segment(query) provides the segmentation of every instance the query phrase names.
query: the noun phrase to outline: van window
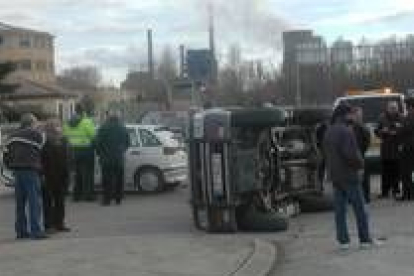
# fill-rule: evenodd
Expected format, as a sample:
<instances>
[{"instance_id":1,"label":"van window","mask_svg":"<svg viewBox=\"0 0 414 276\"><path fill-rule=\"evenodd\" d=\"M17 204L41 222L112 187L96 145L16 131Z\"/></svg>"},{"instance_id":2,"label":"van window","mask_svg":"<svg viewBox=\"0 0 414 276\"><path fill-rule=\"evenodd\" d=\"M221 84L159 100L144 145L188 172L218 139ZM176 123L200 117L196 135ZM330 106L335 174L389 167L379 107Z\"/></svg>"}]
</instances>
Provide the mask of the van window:
<instances>
[{"instance_id":1,"label":"van window","mask_svg":"<svg viewBox=\"0 0 414 276\"><path fill-rule=\"evenodd\" d=\"M153 134L149 131L145 129L141 129L139 130L142 146L145 147L157 147L162 146L162 145L159 139Z\"/></svg>"},{"instance_id":2,"label":"van window","mask_svg":"<svg viewBox=\"0 0 414 276\"><path fill-rule=\"evenodd\" d=\"M137 131L136 130L132 128L127 128L130 139L131 147L140 147L140 144L139 139L137 133Z\"/></svg>"},{"instance_id":3,"label":"van window","mask_svg":"<svg viewBox=\"0 0 414 276\"><path fill-rule=\"evenodd\" d=\"M353 98L341 99L340 103L347 103L353 106L359 107L363 109L364 117L364 121L367 123L376 123L380 117L381 113L385 111L386 107L389 102L394 101L398 103L399 108L400 112L404 112L403 102L403 98L399 96L388 96L386 97L377 97L357 98Z\"/></svg>"}]
</instances>

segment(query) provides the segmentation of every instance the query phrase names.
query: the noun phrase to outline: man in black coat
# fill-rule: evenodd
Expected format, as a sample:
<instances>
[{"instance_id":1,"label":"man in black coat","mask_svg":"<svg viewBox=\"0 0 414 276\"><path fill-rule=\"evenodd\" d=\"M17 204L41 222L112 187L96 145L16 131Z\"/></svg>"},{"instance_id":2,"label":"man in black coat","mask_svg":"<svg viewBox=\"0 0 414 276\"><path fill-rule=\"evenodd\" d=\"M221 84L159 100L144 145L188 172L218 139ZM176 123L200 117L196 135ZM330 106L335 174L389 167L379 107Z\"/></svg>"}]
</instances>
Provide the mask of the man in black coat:
<instances>
[{"instance_id":1,"label":"man in black coat","mask_svg":"<svg viewBox=\"0 0 414 276\"><path fill-rule=\"evenodd\" d=\"M125 126L121 121L118 115L114 113L108 114L108 118L98 131L96 138L96 148L100 161L102 172L102 177L103 193L102 206L110 205L111 200L114 199L116 204L120 204L123 197L124 171L125 153L130 145L130 140L128 132Z\"/></svg>"},{"instance_id":2,"label":"man in black coat","mask_svg":"<svg viewBox=\"0 0 414 276\"><path fill-rule=\"evenodd\" d=\"M399 140L397 136L397 130L400 128L402 120L402 116L399 110L398 105L395 101L388 103L387 109L381 116L377 127L375 131L376 135L381 139L381 162L382 166L381 187L381 198L388 198L391 190L393 195L395 198L399 193L400 170L399 153Z\"/></svg>"},{"instance_id":3,"label":"man in black coat","mask_svg":"<svg viewBox=\"0 0 414 276\"><path fill-rule=\"evenodd\" d=\"M56 118L52 118L47 121L45 126L46 142L42 152L42 161L44 181L43 186L43 196L44 220L45 230L49 233L56 231L61 232L66 232L71 230L65 225L65 197L69 183L69 146L65 138L62 133L62 129L60 121Z\"/></svg>"},{"instance_id":4,"label":"man in black coat","mask_svg":"<svg viewBox=\"0 0 414 276\"><path fill-rule=\"evenodd\" d=\"M414 193L413 180L412 178L414 170L414 99L408 99L406 104L408 113L406 117L402 120L402 124L398 131L397 135L400 140L401 146L400 161L401 159L401 176L403 193L402 194L401 200L410 200L414 199Z\"/></svg>"},{"instance_id":5,"label":"man in black coat","mask_svg":"<svg viewBox=\"0 0 414 276\"><path fill-rule=\"evenodd\" d=\"M353 107L353 121L352 125L355 135L358 146L362 157L365 157L367 151L371 143L371 135L370 131L363 121L363 112L362 108L358 107ZM363 174L362 186L365 200L368 204L371 200L370 195L371 191L370 186L370 175L365 166Z\"/></svg>"}]
</instances>

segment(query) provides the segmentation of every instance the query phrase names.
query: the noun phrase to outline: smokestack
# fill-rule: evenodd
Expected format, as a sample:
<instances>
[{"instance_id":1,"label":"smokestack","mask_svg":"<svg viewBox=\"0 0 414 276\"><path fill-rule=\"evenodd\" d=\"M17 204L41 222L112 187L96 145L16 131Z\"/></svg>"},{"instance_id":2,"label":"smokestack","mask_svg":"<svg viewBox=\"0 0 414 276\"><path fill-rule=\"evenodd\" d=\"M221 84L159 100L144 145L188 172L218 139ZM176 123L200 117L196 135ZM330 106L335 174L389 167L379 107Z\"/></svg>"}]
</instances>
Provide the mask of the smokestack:
<instances>
[{"instance_id":1,"label":"smokestack","mask_svg":"<svg viewBox=\"0 0 414 276\"><path fill-rule=\"evenodd\" d=\"M180 50L180 77L183 78L184 78L186 69L185 66L185 49L184 45L180 45L179 52Z\"/></svg>"},{"instance_id":2,"label":"smokestack","mask_svg":"<svg viewBox=\"0 0 414 276\"><path fill-rule=\"evenodd\" d=\"M211 56L211 80L214 84L215 83L217 78L217 62L216 58L215 39L214 18L214 14L213 5L214 4L210 3L208 8L209 10L209 45Z\"/></svg>"},{"instance_id":3,"label":"smokestack","mask_svg":"<svg viewBox=\"0 0 414 276\"><path fill-rule=\"evenodd\" d=\"M147 33L148 47L148 68L149 74L151 79L154 79L154 65L153 48L152 31L151 29L148 29Z\"/></svg>"}]
</instances>

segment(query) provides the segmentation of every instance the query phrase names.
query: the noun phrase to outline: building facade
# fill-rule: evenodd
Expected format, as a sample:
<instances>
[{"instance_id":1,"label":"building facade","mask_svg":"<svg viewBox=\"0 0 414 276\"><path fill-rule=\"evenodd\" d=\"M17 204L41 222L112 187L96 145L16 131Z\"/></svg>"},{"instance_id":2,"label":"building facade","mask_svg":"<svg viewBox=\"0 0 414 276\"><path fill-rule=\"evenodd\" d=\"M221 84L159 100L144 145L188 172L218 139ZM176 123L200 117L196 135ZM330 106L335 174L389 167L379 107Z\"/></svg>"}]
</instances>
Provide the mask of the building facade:
<instances>
[{"instance_id":1,"label":"building facade","mask_svg":"<svg viewBox=\"0 0 414 276\"><path fill-rule=\"evenodd\" d=\"M51 84L55 83L55 62L54 57L55 53L54 46L54 37L50 34L46 32L36 31L9 25L0 22L0 62L13 62L16 66L16 71L12 74L12 78L22 78L46 84Z\"/></svg>"}]
</instances>

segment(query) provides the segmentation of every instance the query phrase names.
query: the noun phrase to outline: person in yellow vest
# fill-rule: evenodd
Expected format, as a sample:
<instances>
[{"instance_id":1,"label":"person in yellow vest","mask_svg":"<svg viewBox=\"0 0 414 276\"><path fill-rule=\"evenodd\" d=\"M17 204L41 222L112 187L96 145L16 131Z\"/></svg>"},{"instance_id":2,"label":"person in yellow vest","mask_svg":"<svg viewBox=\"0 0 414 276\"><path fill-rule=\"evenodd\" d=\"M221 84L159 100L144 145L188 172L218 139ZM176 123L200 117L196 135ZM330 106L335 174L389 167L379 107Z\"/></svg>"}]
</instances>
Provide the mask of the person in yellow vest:
<instances>
[{"instance_id":1,"label":"person in yellow vest","mask_svg":"<svg viewBox=\"0 0 414 276\"><path fill-rule=\"evenodd\" d=\"M94 122L87 114L82 105L77 105L75 110L76 112L75 116L68 121L64 126L63 133L67 140L71 149L72 153L75 172L75 183L73 191L73 201L94 201L96 197L94 189L94 162L95 158L94 147L94 141L96 133L96 128Z\"/></svg>"}]
</instances>

